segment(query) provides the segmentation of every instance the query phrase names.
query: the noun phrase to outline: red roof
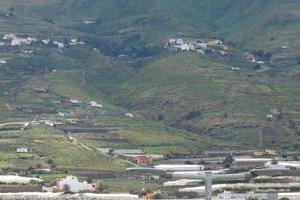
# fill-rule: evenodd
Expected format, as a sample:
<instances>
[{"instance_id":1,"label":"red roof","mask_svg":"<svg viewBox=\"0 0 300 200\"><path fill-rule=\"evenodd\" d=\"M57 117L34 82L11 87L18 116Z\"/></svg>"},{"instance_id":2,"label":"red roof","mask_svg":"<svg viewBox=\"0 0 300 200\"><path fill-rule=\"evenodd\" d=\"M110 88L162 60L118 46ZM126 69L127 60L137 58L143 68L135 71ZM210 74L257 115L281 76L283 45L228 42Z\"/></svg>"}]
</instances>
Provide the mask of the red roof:
<instances>
[{"instance_id":1,"label":"red roof","mask_svg":"<svg viewBox=\"0 0 300 200\"><path fill-rule=\"evenodd\" d=\"M148 164L150 160L150 158L146 155L139 155L137 156L136 156L133 158L136 163L139 164Z\"/></svg>"},{"instance_id":2,"label":"red roof","mask_svg":"<svg viewBox=\"0 0 300 200\"><path fill-rule=\"evenodd\" d=\"M255 59L255 58L254 54L250 53L247 53L247 58L248 60L252 60Z\"/></svg>"}]
</instances>

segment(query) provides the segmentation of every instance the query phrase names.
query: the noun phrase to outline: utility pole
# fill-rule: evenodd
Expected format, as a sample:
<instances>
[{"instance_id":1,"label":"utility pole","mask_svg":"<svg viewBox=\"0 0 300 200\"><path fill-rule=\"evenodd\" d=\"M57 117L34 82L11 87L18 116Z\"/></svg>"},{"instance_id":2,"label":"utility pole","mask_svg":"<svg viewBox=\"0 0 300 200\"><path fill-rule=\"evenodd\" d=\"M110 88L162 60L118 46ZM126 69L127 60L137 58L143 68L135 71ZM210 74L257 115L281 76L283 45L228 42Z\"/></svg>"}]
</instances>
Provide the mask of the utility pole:
<instances>
[{"instance_id":1,"label":"utility pole","mask_svg":"<svg viewBox=\"0 0 300 200\"><path fill-rule=\"evenodd\" d=\"M210 172L205 172L205 192L206 200L212 200L212 173Z\"/></svg>"}]
</instances>

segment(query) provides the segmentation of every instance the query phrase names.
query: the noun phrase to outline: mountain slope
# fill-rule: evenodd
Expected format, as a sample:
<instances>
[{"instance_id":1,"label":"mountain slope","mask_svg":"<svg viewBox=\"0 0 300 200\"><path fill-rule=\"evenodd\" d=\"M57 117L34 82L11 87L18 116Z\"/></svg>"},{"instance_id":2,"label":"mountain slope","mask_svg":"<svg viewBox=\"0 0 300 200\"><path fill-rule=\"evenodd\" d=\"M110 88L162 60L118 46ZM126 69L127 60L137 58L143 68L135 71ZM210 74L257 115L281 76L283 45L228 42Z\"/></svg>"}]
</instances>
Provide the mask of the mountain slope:
<instances>
[{"instance_id":1,"label":"mountain slope","mask_svg":"<svg viewBox=\"0 0 300 200\"><path fill-rule=\"evenodd\" d=\"M299 106L297 101L299 93L298 86L299 82L296 78L292 78L283 73L272 76L262 73L255 72L245 68L238 72L232 71L231 66L222 64L206 58L197 54L184 53L184 54L169 55L154 62L148 65L138 72L136 76L128 81L122 84L110 93L112 100L120 105L131 109L144 115L147 119L162 120L174 127L191 131L203 135L216 138L229 139L239 144L244 143L248 145L257 144L259 131L263 128L265 145L287 145L291 147L290 143L282 144L283 138L287 139L292 143L297 140L299 132L295 127L290 128L289 124L292 120L299 124ZM277 121L270 122L265 120L267 114L269 114L271 109L281 109L283 113L283 118Z\"/></svg>"},{"instance_id":2,"label":"mountain slope","mask_svg":"<svg viewBox=\"0 0 300 200\"><path fill-rule=\"evenodd\" d=\"M40 1L32 0L22 2L15 0L10 1L0 0L2 13L7 13L13 5L15 18L7 19L9 23L0 23L2 34L13 32L52 38L62 41L66 38L77 37L86 41L87 45L81 49L66 49L59 51L37 49L38 53L28 58L22 58L20 62L9 63L3 70L16 69L27 69L26 59L33 60L37 75L44 72L40 67L48 64L49 69L59 68L67 79L60 83L54 82L53 92L59 95L76 93L73 87L64 87L64 83L70 83L68 79L74 75L72 82L80 81L80 74L85 71L86 81L90 87L83 90L92 91L93 95L104 101L113 109L130 110L139 114L148 120L185 130L207 137L221 139L251 146L258 146L258 133L263 132L265 146L298 149L300 119L299 102L299 51L300 47L299 34L300 26L299 19L300 2L296 0L228 0L224 1L212 0L192 0L188 1L176 0L73 0L67 1L57 0L53 1L45 0ZM161 48L168 39L181 36L185 38L201 39L218 38L223 39L235 52L234 57L220 58L185 52L171 53ZM258 70L245 61L245 51L260 49L272 53L272 60L263 68ZM272 108L281 110L281 118L267 122L266 117ZM88 94L78 89L77 95L83 97ZM116 58L121 54L129 55L125 60ZM19 58L19 54L9 54L10 58ZM241 71L234 71L230 68L238 66ZM83 20L90 20L92 24L85 24ZM9 91L12 86L6 86ZM17 74L10 71L10 75Z\"/></svg>"}]
</instances>

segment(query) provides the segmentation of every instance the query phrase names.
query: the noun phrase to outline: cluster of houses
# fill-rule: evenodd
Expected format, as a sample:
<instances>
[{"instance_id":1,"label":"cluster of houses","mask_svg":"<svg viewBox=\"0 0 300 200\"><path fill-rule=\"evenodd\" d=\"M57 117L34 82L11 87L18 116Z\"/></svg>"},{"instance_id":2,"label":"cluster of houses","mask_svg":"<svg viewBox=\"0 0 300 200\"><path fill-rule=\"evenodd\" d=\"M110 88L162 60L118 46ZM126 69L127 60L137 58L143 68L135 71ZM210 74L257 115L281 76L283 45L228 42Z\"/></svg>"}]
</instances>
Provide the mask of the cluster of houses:
<instances>
[{"instance_id":1,"label":"cluster of houses","mask_svg":"<svg viewBox=\"0 0 300 200\"><path fill-rule=\"evenodd\" d=\"M265 150L225 151L208 151L201 155L201 159L193 158L189 159L177 159L165 160L158 162L161 164L151 167L149 166L145 167L143 166L128 168L127 171L134 174L146 174L157 175L170 181L164 182L163 186L167 188L179 188L179 193L186 193L191 192L196 193L200 196L206 196L214 192L231 191L229 196L240 197L236 199L248 199L248 197L265 197L270 200L274 197L280 196L278 192L283 191L288 192L293 188L300 188L298 178L300 175L300 162L287 160L277 157L277 152L274 150ZM215 198L222 199L221 197L229 195L222 193ZM227 166L226 163L230 160L231 164ZM252 191L250 194L243 191ZM278 177L283 177L279 181ZM234 191L240 191L238 194ZM231 200L236 198L227 198ZM265 193L270 194L272 195L265 195ZM288 180L286 177L290 177Z\"/></svg>"},{"instance_id":2,"label":"cluster of houses","mask_svg":"<svg viewBox=\"0 0 300 200\"><path fill-rule=\"evenodd\" d=\"M79 45L83 45L86 43L76 38L69 39L71 40L66 42L61 42L54 40L48 39L44 39L40 40L36 38L30 37L20 37L13 33L8 33L10 34L5 34L2 39L5 41L1 41L0 42L0 47L3 46L8 46L19 47L23 45L29 45L33 43L34 42L40 42L40 44L49 46L54 47L61 48L65 48L67 44L71 46ZM31 51L27 51L26 53L32 53ZM6 41L10 41L8 42L4 42Z\"/></svg>"},{"instance_id":3,"label":"cluster of houses","mask_svg":"<svg viewBox=\"0 0 300 200\"><path fill-rule=\"evenodd\" d=\"M94 111L94 112L98 111L102 111L103 105L98 103L97 101L82 102L82 101L74 99L67 97L62 97L58 103L65 106L78 107L90 108L93 109L89 111ZM69 112L60 112L59 115L63 117L67 117L76 114L73 114ZM125 117L132 118L134 117L134 114L128 112L124 114Z\"/></svg>"},{"instance_id":4,"label":"cluster of houses","mask_svg":"<svg viewBox=\"0 0 300 200\"><path fill-rule=\"evenodd\" d=\"M39 178L23 177L24 176L12 175L0 175L0 187L1 189L1 184L10 185L10 184L14 184L15 186L14 190L6 187L7 192L21 192L28 190L28 191L35 190L32 192L40 192L44 191L56 193L68 192L69 193L95 192L97 192L100 186L96 183L89 183L85 181L79 181L78 177L73 176L69 176L57 180L56 185L50 188L44 187L34 187L30 189L25 186L33 183L40 184L44 181L43 180ZM19 188L16 184L20 185Z\"/></svg>"},{"instance_id":5,"label":"cluster of houses","mask_svg":"<svg viewBox=\"0 0 300 200\"><path fill-rule=\"evenodd\" d=\"M79 100L68 97L63 97L61 98L59 103L62 105L67 106L71 106L78 107L86 105L94 108L103 108L103 105L98 103L97 101L91 101L86 103Z\"/></svg>"},{"instance_id":6,"label":"cluster of houses","mask_svg":"<svg viewBox=\"0 0 300 200\"><path fill-rule=\"evenodd\" d=\"M12 41L10 43L11 46L14 46L29 45L33 42L37 42L39 40L36 38L28 37L22 38L24 37L20 37L12 33L8 34L6 34L3 36L3 40L8 40Z\"/></svg>"},{"instance_id":7,"label":"cluster of houses","mask_svg":"<svg viewBox=\"0 0 300 200\"><path fill-rule=\"evenodd\" d=\"M229 47L225 45L223 41L217 39L203 40L191 40L187 41L180 38L175 39L171 38L173 39L169 39L169 40L165 46L168 50L173 51L196 51L203 54L210 53L217 53L224 56L229 56L231 53Z\"/></svg>"},{"instance_id":8,"label":"cluster of houses","mask_svg":"<svg viewBox=\"0 0 300 200\"><path fill-rule=\"evenodd\" d=\"M279 199L276 197L287 197L296 194L289 192L299 190L300 186L299 180L300 174L300 163L296 161L287 160L288 158L277 157L277 152L271 149L253 150L243 150L205 151L199 152L200 157L173 159L166 160L163 156L146 154L142 149L97 149L105 154L109 154L128 161L136 166L126 169L131 177L145 177L141 180L164 180L163 187L181 194L194 193L200 196L206 196L214 192L219 193L214 199L238 199L245 200L251 197L263 197L268 200ZM47 194L68 194L91 193L95 194L100 192L101 184L93 182L81 181L76 176L69 176L57 180L56 185L51 187L35 187L30 189L30 192L47 192ZM29 190L26 186L34 182L36 186L41 186L43 179L14 176L0 176L0 183L4 183L8 185L14 183L19 183L14 188L18 188L20 191ZM231 157L231 166L225 167L224 163L229 160L228 157ZM217 168L213 168L214 165L218 165ZM284 192L283 196L280 192ZM201 165L198 160L201 160Z\"/></svg>"},{"instance_id":9,"label":"cluster of houses","mask_svg":"<svg viewBox=\"0 0 300 200\"><path fill-rule=\"evenodd\" d=\"M74 46L77 45L83 45L86 43L78 39L75 38L65 42L64 43L57 41L48 39L42 40L42 44L45 45L52 47L53 46L57 47L61 49L66 47L66 45Z\"/></svg>"}]
</instances>

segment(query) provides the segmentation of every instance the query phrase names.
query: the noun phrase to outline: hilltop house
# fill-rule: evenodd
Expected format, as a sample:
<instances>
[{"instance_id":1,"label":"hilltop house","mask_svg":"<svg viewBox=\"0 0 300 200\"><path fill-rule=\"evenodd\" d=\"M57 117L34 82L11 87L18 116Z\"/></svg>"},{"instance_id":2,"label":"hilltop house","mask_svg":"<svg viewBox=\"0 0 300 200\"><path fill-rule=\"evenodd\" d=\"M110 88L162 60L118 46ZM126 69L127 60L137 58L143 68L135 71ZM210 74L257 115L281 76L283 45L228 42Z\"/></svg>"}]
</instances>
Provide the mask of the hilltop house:
<instances>
[{"instance_id":1,"label":"hilltop house","mask_svg":"<svg viewBox=\"0 0 300 200\"><path fill-rule=\"evenodd\" d=\"M4 35L3 39L6 40L11 40L11 46L18 46L25 45L29 45L33 42L36 42L37 40L36 38L26 37L28 38L23 38L19 37L12 33Z\"/></svg>"}]
</instances>

